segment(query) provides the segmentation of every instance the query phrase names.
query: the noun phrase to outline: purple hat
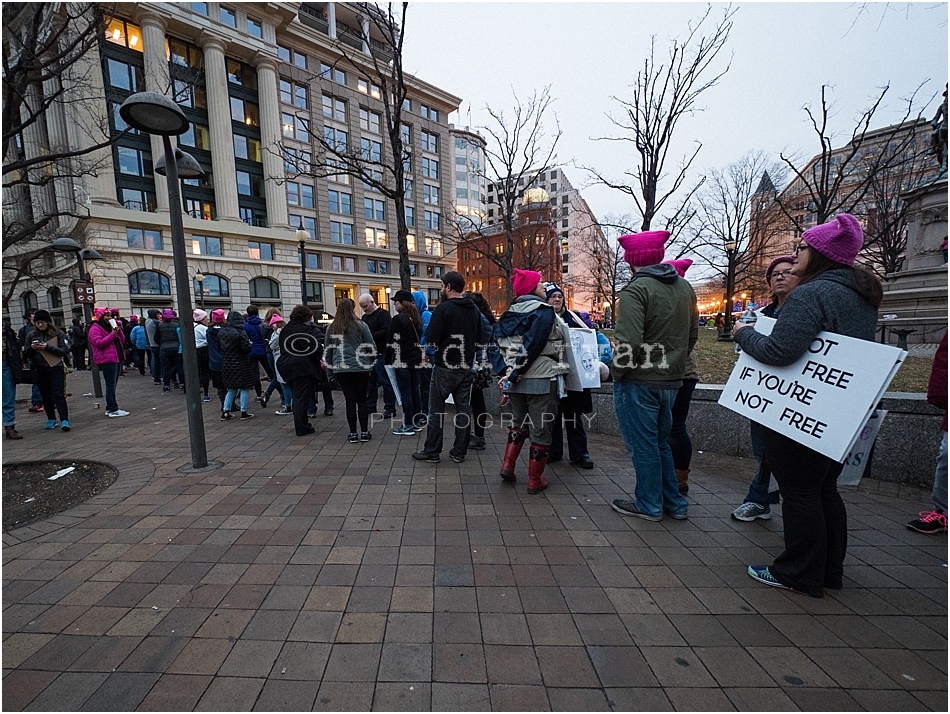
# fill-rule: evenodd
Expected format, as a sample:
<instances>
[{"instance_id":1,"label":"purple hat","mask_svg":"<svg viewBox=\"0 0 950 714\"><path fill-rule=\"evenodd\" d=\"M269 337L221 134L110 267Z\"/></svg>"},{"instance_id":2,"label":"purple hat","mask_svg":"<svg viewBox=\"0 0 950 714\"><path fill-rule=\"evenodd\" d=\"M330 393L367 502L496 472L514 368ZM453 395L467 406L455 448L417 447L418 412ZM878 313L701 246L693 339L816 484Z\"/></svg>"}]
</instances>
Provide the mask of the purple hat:
<instances>
[{"instance_id":1,"label":"purple hat","mask_svg":"<svg viewBox=\"0 0 950 714\"><path fill-rule=\"evenodd\" d=\"M631 267L641 267L658 264L663 260L665 249L665 244L670 235L670 231L647 231L642 233L620 236L617 241L624 250L624 259Z\"/></svg>"},{"instance_id":2,"label":"purple hat","mask_svg":"<svg viewBox=\"0 0 950 714\"><path fill-rule=\"evenodd\" d=\"M765 273L765 278L767 283L770 283L774 269L779 263L786 262L790 264L794 264L796 257L790 254L777 257L770 262Z\"/></svg>"},{"instance_id":3,"label":"purple hat","mask_svg":"<svg viewBox=\"0 0 950 714\"><path fill-rule=\"evenodd\" d=\"M834 261L849 266L853 266L855 260L863 245L863 232L857 218L844 212L836 216L834 220L814 227L804 232L801 239L813 249Z\"/></svg>"},{"instance_id":4,"label":"purple hat","mask_svg":"<svg viewBox=\"0 0 950 714\"><path fill-rule=\"evenodd\" d=\"M164 319L175 319L176 315L174 310L166 308L162 310L161 317Z\"/></svg>"},{"instance_id":5,"label":"purple hat","mask_svg":"<svg viewBox=\"0 0 950 714\"><path fill-rule=\"evenodd\" d=\"M593 323L588 312L581 312L577 313L580 318L584 323L587 327L593 329L594 327Z\"/></svg>"}]
</instances>

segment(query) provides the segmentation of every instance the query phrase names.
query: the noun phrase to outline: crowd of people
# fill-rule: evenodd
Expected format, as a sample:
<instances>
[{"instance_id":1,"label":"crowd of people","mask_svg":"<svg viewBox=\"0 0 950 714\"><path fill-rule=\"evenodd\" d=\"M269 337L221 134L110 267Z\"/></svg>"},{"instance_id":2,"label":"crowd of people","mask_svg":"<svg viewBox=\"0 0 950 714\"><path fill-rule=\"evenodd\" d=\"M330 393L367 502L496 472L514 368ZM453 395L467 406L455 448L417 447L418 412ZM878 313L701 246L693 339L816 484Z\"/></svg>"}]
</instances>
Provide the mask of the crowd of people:
<instances>
[{"instance_id":1,"label":"crowd of people","mask_svg":"<svg viewBox=\"0 0 950 714\"><path fill-rule=\"evenodd\" d=\"M252 419L252 397L263 408L277 391L282 405L276 415L292 415L296 436L314 435L319 393L324 395L324 415L334 415L333 387L342 392L350 444L370 442L382 390L384 419L397 437L427 433L415 460L432 464L441 461L446 428L453 435L448 458L462 464L471 450L485 449L485 429L492 423L484 392L496 379L502 394L502 422L508 432L498 474L505 483L517 484L519 456L527 443L527 494L536 495L548 488L547 465L563 458L566 438L568 462L580 469L593 469L583 417L593 411L591 389L569 388L575 364L570 330L594 331L602 379L611 381L621 436L637 474L633 493L610 503L616 512L653 521L687 518L691 446L687 425L689 406L699 375L696 348L699 324L696 296L685 276L690 260L664 260L667 231L647 231L618 239L633 277L621 292L613 343L593 327L589 315L566 309L564 290L535 271L515 269L512 279L514 299L497 319L482 294L465 291L465 278L454 270L443 275L441 301L430 311L422 292L395 291L392 315L368 294L340 301L334 319L323 330L308 307L298 304L286 318L274 307L262 319L255 305L241 312L195 310L193 314L202 400L210 402L212 385L221 404L221 421ZM83 369L87 344L105 385L107 417L127 416L116 402L116 384L125 369L147 370L165 394L184 387L180 320L173 310L150 310L145 320L97 307L91 326L74 319L69 335L54 325L48 311L36 310L19 336L4 323L4 424L7 438L18 439L7 380L22 377L24 364L37 392L31 411L46 411L48 429L71 430L64 384L70 355L75 369ZM777 320L768 336L738 322L733 337L742 350L764 364L784 366L798 361L821 330L873 341L883 289L876 278L853 263L864 241L859 222L843 213L833 221L805 231L795 253L774 259L764 274L775 299L762 313ZM760 466L744 500L731 515L742 522L771 518L771 506L783 499L785 550L771 565L749 565L748 574L759 582L821 598L825 588L841 589L847 541L847 513L836 484L842 465L790 438L753 422L750 437ZM934 489L934 508L907 526L926 533L946 530L947 418ZM945 336L931 380L931 402L947 410ZM768 492L773 475L780 490Z\"/></svg>"}]
</instances>

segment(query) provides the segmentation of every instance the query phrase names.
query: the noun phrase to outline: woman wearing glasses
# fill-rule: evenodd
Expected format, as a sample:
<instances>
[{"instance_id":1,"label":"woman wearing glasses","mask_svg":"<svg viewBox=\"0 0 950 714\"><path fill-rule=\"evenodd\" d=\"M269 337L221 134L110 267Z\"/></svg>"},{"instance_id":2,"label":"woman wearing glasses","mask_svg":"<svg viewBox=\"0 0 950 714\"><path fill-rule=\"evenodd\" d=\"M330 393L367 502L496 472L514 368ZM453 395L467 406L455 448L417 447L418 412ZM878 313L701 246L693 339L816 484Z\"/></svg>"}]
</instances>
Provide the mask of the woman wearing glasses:
<instances>
[{"instance_id":1,"label":"woman wearing glasses","mask_svg":"<svg viewBox=\"0 0 950 714\"><path fill-rule=\"evenodd\" d=\"M771 520L770 504L778 504L780 496L779 490L769 494L770 471L766 463L763 468L764 434L764 426L754 421L750 421L750 432L753 454L760 464L744 502L732 512L732 517L738 520L749 522L758 519ZM770 304L762 309L761 314L767 317L776 318L789 294L799 283L798 277L791 272L795 259L795 255L784 255L772 260L765 273L766 281L772 292L773 298Z\"/></svg>"},{"instance_id":2,"label":"woman wearing glasses","mask_svg":"<svg viewBox=\"0 0 950 714\"><path fill-rule=\"evenodd\" d=\"M858 220L848 214L839 214L834 220L807 230L802 236L791 271L801 282L784 302L771 335L765 335L737 324L734 340L753 358L766 364L781 366L790 365L804 355L816 335L823 330L873 342L883 290L877 278L863 269L854 267L855 260L863 245L863 233ZM753 579L768 585L789 589L815 597L822 597L824 588L839 589L843 586L843 563L847 547L847 513L835 483L843 465L773 430L764 429L765 458L776 478L783 496L785 551L769 566L749 566L748 573Z\"/></svg>"}]
</instances>

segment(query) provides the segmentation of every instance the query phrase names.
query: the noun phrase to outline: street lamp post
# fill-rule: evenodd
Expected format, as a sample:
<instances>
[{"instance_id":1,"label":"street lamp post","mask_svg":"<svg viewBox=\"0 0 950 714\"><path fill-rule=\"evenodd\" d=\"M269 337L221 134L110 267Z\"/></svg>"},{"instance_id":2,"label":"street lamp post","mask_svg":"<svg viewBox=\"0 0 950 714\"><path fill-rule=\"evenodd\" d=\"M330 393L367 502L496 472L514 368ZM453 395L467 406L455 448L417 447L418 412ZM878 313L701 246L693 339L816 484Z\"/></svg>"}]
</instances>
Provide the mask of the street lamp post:
<instances>
[{"instance_id":1,"label":"street lamp post","mask_svg":"<svg viewBox=\"0 0 950 714\"><path fill-rule=\"evenodd\" d=\"M197 281L199 290L199 303L202 310L204 309L204 296L203 283L205 276L199 270L195 276L195 280Z\"/></svg>"},{"instance_id":2,"label":"street lamp post","mask_svg":"<svg viewBox=\"0 0 950 714\"><path fill-rule=\"evenodd\" d=\"M96 250L82 248L75 240L65 237L54 239L50 246L55 250L61 252L75 252L77 256L77 264L79 275L79 280L84 283L87 279L85 268L85 260L101 260L102 256ZM101 398L103 394L99 370L93 359L92 345L87 339L87 355L93 382L93 393L96 398ZM83 315L85 323L85 328L87 332L93 319L92 306L88 303L83 303Z\"/></svg>"},{"instance_id":3,"label":"street lamp post","mask_svg":"<svg viewBox=\"0 0 950 714\"><path fill-rule=\"evenodd\" d=\"M305 247L306 243L309 238L309 234L307 230L299 227L295 234L298 243L301 277L301 303L304 307L308 305L305 255Z\"/></svg>"},{"instance_id":4,"label":"street lamp post","mask_svg":"<svg viewBox=\"0 0 950 714\"><path fill-rule=\"evenodd\" d=\"M733 240L727 240L724 245L727 253L727 274L724 317L724 325L718 337L718 341L724 341L728 342L732 341L732 308L733 302L731 298L735 287L735 278L737 242Z\"/></svg>"},{"instance_id":5,"label":"street lamp post","mask_svg":"<svg viewBox=\"0 0 950 714\"><path fill-rule=\"evenodd\" d=\"M147 134L161 135L165 154L155 165L154 172L166 176L169 199L171 232L178 307L181 318L180 327L192 464L193 469L203 469L209 466L205 439L194 327L191 288L187 280L188 270L183 228L179 178L197 178L205 174L193 156L171 146L170 137L185 133L190 125L181 108L168 97L156 92L141 92L129 96L120 108L120 116L130 126Z\"/></svg>"}]
</instances>

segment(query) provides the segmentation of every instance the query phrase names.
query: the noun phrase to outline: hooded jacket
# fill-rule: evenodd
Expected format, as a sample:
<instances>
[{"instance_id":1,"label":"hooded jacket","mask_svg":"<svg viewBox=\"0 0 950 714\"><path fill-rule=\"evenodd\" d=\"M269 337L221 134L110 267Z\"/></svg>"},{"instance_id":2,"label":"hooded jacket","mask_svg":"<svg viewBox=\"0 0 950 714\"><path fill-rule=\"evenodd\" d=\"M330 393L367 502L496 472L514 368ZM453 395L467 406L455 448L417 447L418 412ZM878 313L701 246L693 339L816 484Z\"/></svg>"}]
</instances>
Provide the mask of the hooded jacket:
<instances>
[{"instance_id":1,"label":"hooded jacket","mask_svg":"<svg viewBox=\"0 0 950 714\"><path fill-rule=\"evenodd\" d=\"M87 334L92 347L93 363L99 365L121 363L123 355L122 347L125 343L124 331L120 329L114 332L103 325L99 320L91 325Z\"/></svg>"},{"instance_id":2,"label":"hooded jacket","mask_svg":"<svg viewBox=\"0 0 950 714\"><path fill-rule=\"evenodd\" d=\"M671 265L658 264L639 269L622 291L615 334L618 345L611 368L613 381L631 381L651 383L681 381L686 373L687 358L698 338L698 313L695 293L689 282L679 276Z\"/></svg>"},{"instance_id":3,"label":"hooded jacket","mask_svg":"<svg viewBox=\"0 0 950 714\"><path fill-rule=\"evenodd\" d=\"M266 355L266 343L263 336L262 320L258 315L249 315L245 319L243 328L249 338L252 346L251 356L262 356Z\"/></svg>"},{"instance_id":4,"label":"hooded jacket","mask_svg":"<svg viewBox=\"0 0 950 714\"><path fill-rule=\"evenodd\" d=\"M473 369L476 363L476 346L481 344L482 332L481 313L469 296L444 300L432 312L428 326L424 327L426 343L433 348L433 361L436 366L451 369Z\"/></svg>"},{"instance_id":5,"label":"hooded jacket","mask_svg":"<svg viewBox=\"0 0 950 714\"><path fill-rule=\"evenodd\" d=\"M254 387L257 382L256 366L252 364L249 358L252 349L250 340L243 328L244 321L239 312L233 312L228 316L225 326L219 331L217 340L221 355L221 370L224 389L249 389Z\"/></svg>"},{"instance_id":6,"label":"hooded jacket","mask_svg":"<svg viewBox=\"0 0 950 714\"><path fill-rule=\"evenodd\" d=\"M564 351L571 344L567 326L555 313L554 308L534 294L517 297L494 325L494 341L499 350L489 350L490 357L497 374L503 375L507 372L508 379L513 383L520 377L527 379L535 378L549 380L554 377L568 373L570 367L564 358Z\"/></svg>"},{"instance_id":7,"label":"hooded jacket","mask_svg":"<svg viewBox=\"0 0 950 714\"><path fill-rule=\"evenodd\" d=\"M149 309L147 313L147 318L145 322L145 330L149 348L158 346L155 335L158 325L160 324L158 318L161 312L157 309Z\"/></svg>"},{"instance_id":8,"label":"hooded jacket","mask_svg":"<svg viewBox=\"0 0 950 714\"><path fill-rule=\"evenodd\" d=\"M798 286L787 296L770 336L746 328L736 332L735 341L754 359L769 365L786 366L793 363L803 356L818 333L826 331L869 341L874 341L879 310L867 303L857 292L850 269L833 269L825 272L808 282Z\"/></svg>"},{"instance_id":9,"label":"hooded jacket","mask_svg":"<svg viewBox=\"0 0 950 714\"><path fill-rule=\"evenodd\" d=\"M427 300L423 292L418 290L411 292L415 303L420 313L422 320L422 328L420 344L430 358L433 354L433 349L427 346L426 332L433 313L428 309Z\"/></svg>"}]
</instances>

